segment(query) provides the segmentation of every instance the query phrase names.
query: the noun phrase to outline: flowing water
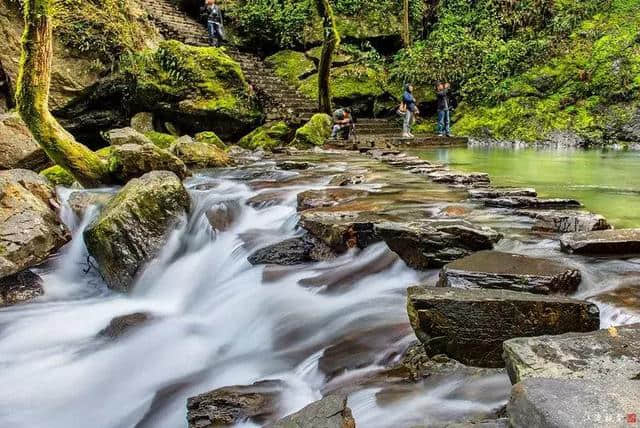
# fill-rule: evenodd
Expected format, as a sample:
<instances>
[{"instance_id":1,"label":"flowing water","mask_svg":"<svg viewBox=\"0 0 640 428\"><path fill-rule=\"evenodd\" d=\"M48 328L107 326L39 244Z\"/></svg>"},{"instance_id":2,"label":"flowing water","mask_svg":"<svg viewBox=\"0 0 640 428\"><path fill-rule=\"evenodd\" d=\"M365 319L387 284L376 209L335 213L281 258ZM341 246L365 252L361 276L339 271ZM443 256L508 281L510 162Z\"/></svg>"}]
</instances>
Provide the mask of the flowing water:
<instances>
[{"instance_id":1,"label":"flowing water","mask_svg":"<svg viewBox=\"0 0 640 428\"><path fill-rule=\"evenodd\" d=\"M81 234L95 213L91 209L83 219L77 219L65 203L61 216L74 231L74 239L58 257L39 270L45 281L45 295L32 304L0 309L0 426L16 428L123 427L186 427L186 398L226 385L249 384L262 379L283 379L285 386L280 414L288 414L321 397L321 393L350 385L349 404L360 428L405 427L421 424L431 427L448 420L462 420L491 413L506 402L511 387L504 372L469 375L463 372L431 377L422 382L388 391L382 386L357 387L357 379L392 363L415 337L409 329L405 306L406 286L419 282L434 283L438 272L415 272L381 244L350 252L334 260L295 267L276 268L250 265L246 257L259 247L297 234L296 194L302 190L325 187L331 176L345 170L368 173L368 182L360 187L393 197L395 209L425 209L425 215L438 215L451 207L464 207L468 219L497 227L507 235L500 249L562 258L583 270L585 280L577 295L587 297L640 278L639 260L592 260L560 255L555 241L529 236L526 221L484 210L462 201L460 193L425 182L422 178L394 171L358 156L317 156L324 165L302 173L277 171L272 161L262 161L245 168L198 174L186 183L192 198L192 213L174 230L164 250L137 281L132 293L125 295L109 290L88 262ZM138 312L151 313L151 321L113 342L98 334L115 317ZM358 360L351 369L329 380L321 368L325 348L343 349L339 356ZM634 313L614 305L602 304L603 326L637 321ZM205 213L223 204L233 216L227 230L213 230ZM267 192L277 196L277 204L254 207L245 204L251 197ZM62 189L59 196L65 201L71 191Z\"/></svg>"}]
</instances>

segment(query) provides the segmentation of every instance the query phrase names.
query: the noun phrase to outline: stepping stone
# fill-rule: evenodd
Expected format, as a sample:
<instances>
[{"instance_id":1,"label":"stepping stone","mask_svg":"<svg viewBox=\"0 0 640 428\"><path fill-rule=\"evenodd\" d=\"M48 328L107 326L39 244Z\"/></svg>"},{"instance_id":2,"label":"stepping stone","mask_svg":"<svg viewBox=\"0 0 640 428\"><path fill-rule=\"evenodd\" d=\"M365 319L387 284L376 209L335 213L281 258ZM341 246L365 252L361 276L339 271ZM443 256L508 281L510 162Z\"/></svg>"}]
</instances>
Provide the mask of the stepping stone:
<instances>
[{"instance_id":1,"label":"stepping stone","mask_svg":"<svg viewBox=\"0 0 640 428\"><path fill-rule=\"evenodd\" d=\"M589 379L597 381L605 381L609 379L636 380L640 377L640 324L599 330L589 333L573 333L556 336L518 338L504 342L504 357L509 375L514 384L529 378L552 378Z\"/></svg>"},{"instance_id":2,"label":"stepping stone","mask_svg":"<svg viewBox=\"0 0 640 428\"><path fill-rule=\"evenodd\" d=\"M443 171L434 172L427 175L431 180L437 183L474 185L479 184L486 184L490 183L490 178L488 174L484 173L465 173L453 171Z\"/></svg>"},{"instance_id":3,"label":"stepping stone","mask_svg":"<svg viewBox=\"0 0 640 428\"><path fill-rule=\"evenodd\" d=\"M346 251L350 248L364 248L382 240L374 228L374 223L381 221L380 217L374 214L370 214L357 212L335 212L319 210L309 210L301 212L300 216L299 225L308 231L338 253L342 253Z\"/></svg>"},{"instance_id":4,"label":"stepping stone","mask_svg":"<svg viewBox=\"0 0 640 428\"><path fill-rule=\"evenodd\" d=\"M445 266L440 273L439 287L504 289L516 291L525 291L538 294L561 293L570 293L576 290L581 281L581 275L579 271L552 260L530 257L522 255L493 251L481 251L453 262Z\"/></svg>"},{"instance_id":5,"label":"stepping stone","mask_svg":"<svg viewBox=\"0 0 640 428\"><path fill-rule=\"evenodd\" d=\"M587 212L577 211L544 211L522 210L514 212L515 214L536 219L535 223L532 230L546 232L568 233L575 232L585 232L611 229L611 226L603 216Z\"/></svg>"},{"instance_id":6,"label":"stepping stone","mask_svg":"<svg viewBox=\"0 0 640 428\"><path fill-rule=\"evenodd\" d=\"M563 235L560 240L562 252L591 255L622 254L636 254L640 253L640 229L620 229L618 230L609 230L586 232L580 232Z\"/></svg>"},{"instance_id":7,"label":"stepping stone","mask_svg":"<svg viewBox=\"0 0 640 428\"><path fill-rule=\"evenodd\" d=\"M491 207L519 209L520 208L545 209L558 208L576 208L582 206L580 202L572 199L541 199L536 197L516 196L511 197L504 197L492 199L484 199L483 201L485 205Z\"/></svg>"},{"instance_id":8,"label":"stepping stone","mask_svg":"<svg viewBox=\"0 0 640 428\"><path fill-rule=\"evenodd\" d=\"M423 344L429 355L445 354L467 365L486 367L504 367L505 363L502 357L503 342L509 339L572 332L589 332L599 328L599 310L595 304L564 297L538 295L527 293L502 290L470 290L450 288L410 287L408 291L408 303L407 308L411 324L417 337Z\"/></svg>"},{"instance_id":9,"label":"stepping stone","mask_svg":"<svg viewBox=\"0 0 640 428\"><path fill-rule=\"evenodd\" d=\"M470 197L474 199L495 199L509 197L537 197L537 193L535 189L531 188L481 188L479 189L470 189L468 192Z\"/></svg>"}]
</instances>

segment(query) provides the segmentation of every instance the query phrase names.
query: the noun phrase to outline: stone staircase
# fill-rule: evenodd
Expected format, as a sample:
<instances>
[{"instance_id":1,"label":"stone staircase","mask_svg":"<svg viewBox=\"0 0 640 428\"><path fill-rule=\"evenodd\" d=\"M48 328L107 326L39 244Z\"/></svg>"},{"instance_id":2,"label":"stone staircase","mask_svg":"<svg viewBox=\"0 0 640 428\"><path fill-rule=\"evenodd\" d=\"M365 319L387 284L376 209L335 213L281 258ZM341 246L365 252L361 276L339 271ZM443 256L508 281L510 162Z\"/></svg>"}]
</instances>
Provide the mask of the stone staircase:
<instances>
[{"instance_id":1,"label":"stone staircase","mask_svg":"<svg viewBox=\"0 0 640 428\"><path fill-rule=\"evenodd\" d=\"M315 102L302 94L295 88L276 75L273 69L257 56L246 52L242 52L235 48L227 48L227 53L239 62L247 80L252 87L265 110L267 123L281 120L293 124L299 124L307 121L316 111ZM198 46L208 46L208 36L206 28L199 22L188 15L170 0L149 0L144 2L144 6L151 19L165 38L177 40L186 44Z\"/></svg>"}]
</instances>

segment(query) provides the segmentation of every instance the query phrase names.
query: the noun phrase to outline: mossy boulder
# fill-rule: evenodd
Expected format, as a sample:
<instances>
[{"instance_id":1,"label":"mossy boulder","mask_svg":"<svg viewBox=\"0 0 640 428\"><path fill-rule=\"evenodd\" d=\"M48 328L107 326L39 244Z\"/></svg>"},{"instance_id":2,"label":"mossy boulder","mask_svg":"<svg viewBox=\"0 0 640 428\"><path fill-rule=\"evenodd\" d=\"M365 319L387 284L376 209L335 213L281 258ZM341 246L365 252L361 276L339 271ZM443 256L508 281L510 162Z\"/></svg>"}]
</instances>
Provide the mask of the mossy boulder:
<instances>
[{"instance_id":1,"label":"mossy boulder","mask_svg":"<svg viewBox=\"0 0 640 428\"><path fill-rule=\"evenodd\" d=\"M194 138L196 142L206 143L217 147L220 149L225 149L226 146L222 140L214 132L210 131L205 131L196 134Z\"/></svg>"},{"instance_id":2,"label":"mossy boulder","mask_svg":"<svg viewBox=\"0 0 640 428\"><path fill-rule=\"evenodd\" d=\"M120 182L125 183L131 179L139 177L151 171L171 171L183 180L189 175L185 163L167 150L162 149L152 144L141 145L133 144L126 144L119 146L114 146L109 157L108 162L109 170L116 180Z\"/></svg>"},{"instance_id":3,"label":"mossy boulder","mask_svg":"<svg viewBox=\"0 0 640 428\"><path fill-rule=\"evenodd\" d=\"M149 131L144 134L152 143L158 147L165 149L169 148L173 144L177 138L173 135L159 132L155 131Z\"/></svg>"},{"instance_id":4,"label":"mossy boulder","mask_svg":"<svg viewBox=\"0 0 640 428\"><path fill-rule=\"evenodd\" d=\"M313 61L307 57L304 53L290 50L283 50L271 56L266 59L267 64L272 67L277 75L292 84L296 86L300 85L300 81L316 71L316 67Z\"/></svg>"},{"instance_id":5,"label":"mossy boulder","mask_svg":"<svg viewBox=\"0 0 640 428\"><path fill-rule=\"evenodd\" d=\"M276 147L287 144L289 142L292 132L291 128L285 122L275 122L277 123L262 126L256 129L238 141L238 145L243 148L253 150L257 149L270 150Z\"/></svg>"},{"instance_id":6,"label":"mossy boulder","mask_svg":"<svg viewBox=\"0 0 640 428\"><path fill-rule=\"evenodd\" d=\"M52 185L57 186L71 187L76 181L74 177L66 170L58 165L55 165L40 172L40 174L48 180Z\"/></svg>"},{"instance_id":7,"label":"mossy boulder","mask_svg":"<svg viewBox=\"0 0 640 428\"><path fill-rule=\"evenodd\" d=\"M171 147L171 151L186 164L189 168L208 168L221 167L230 165L231 160L227 153L215 145L202 142L197 142L187 135L178 139Z\"/></svg>"},{"instance_id":8,"label":"mossy boulder","mask_svg":"<svg viewBox=\"0 0 640 428\"><path fill-rule=\"evenodd\" d=\"M322 146L331 134L332 120L330 116L321 112L320 114L316 114L304 125L297 130L295 134L294 144L298 146L308 147L311 146Z\"/></svg>"},{"instance_id":9,"label":"mossy boulder","mask_svg":"<svg viewBox=\"0 0 640 428\"><path fill-rule=\"evenodd\" d=\"M84 240L91 256L95 259L108 286L119 291L127 291L131 288L136 277L140 274L147 263L156 257L165 244L169 234L178 223L183 220L190 207L190 198L179 177L169 171L154 171L132 180L105 206L101 213L84 232Z\"/></svg>"}]
</instances>

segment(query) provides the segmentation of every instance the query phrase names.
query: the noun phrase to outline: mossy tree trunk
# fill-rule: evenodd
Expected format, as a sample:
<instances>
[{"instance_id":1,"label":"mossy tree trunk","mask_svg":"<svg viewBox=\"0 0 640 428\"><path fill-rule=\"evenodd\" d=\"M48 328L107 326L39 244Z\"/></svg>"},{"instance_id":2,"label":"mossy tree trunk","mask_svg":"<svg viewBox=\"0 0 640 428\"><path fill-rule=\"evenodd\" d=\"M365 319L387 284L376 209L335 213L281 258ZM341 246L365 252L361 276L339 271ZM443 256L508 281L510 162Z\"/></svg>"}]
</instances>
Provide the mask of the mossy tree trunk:
<instances>
[{"instance_id":1,"label":"mossy tree trunk","mask_svg":"<svg viewBox=\"0 0 640 428\"><path fill-rule=\"evenodd\" d=\"M337 48L340 42L340 37L336 27L335 19L332 8L328 0L315 0L317 9L319 14L323 20L323 28L324 38L321 56L318 71L318 96L319 110L324 113L331 114L332 108L330 86L330 75L334 52Z\"/></svg>"},{"instance_id":2,"label":"mossy tree trunk","mask_svg":"<svg viewBox=\"0 0 640 428\"><path fill-rule=\"evenodd\" d=\"M85 146L77 142L74 137L61 126L49 111L48 102L51 77L51 66L53 53L51 16L52 10L52 0L24 0L24 9L25 27L22 42L22 54L16 92L16 102L18 111L36 140L43 148L52 161L70 172L78 182L85 186L94 187L98 185L111 183L112 179L104 162L93 152Z\"/></svg>"},{"instance_id":3,"label":"mossy tree trunk","mask_svg":"<svg viewBox=\"0 0 640 428\"><path fill-rule=\"evenodd\" d=\"M403 0L403 23L402 34L404 47L410 47L411 43L410 27L409 22L409 0Z\"/></svg>"}]
</instances>

